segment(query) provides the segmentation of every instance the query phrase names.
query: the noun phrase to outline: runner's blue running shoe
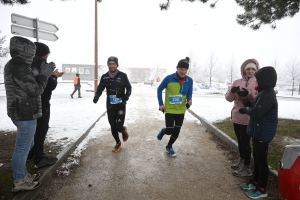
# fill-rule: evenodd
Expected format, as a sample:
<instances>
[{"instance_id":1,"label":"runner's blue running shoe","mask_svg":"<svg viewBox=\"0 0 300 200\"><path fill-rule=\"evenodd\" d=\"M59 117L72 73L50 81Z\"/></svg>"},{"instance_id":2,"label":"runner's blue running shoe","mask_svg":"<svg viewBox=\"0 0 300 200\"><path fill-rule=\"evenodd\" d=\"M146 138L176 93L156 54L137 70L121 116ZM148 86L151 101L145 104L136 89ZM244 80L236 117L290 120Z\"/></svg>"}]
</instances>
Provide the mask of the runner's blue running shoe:
<instances>
[{"instance_id":1,"label":"runner's blue running shoe","mask_svg":"<svg viewBox=\"0 0 300 200\"><path fill-rule=\"evenodd\" d=\"M159 132L157 136L157 140L161 141L164 135L164 132L165 128L162 128L160 132Z\"/></svg>"},{"instance_id":2,"label":"runner's blue running shoe","mask_svg":"<svg viewBox=\"0 0 300 200\"><path fill-rule=\"evenodd\" d=\"M169 153L173 158L174 156L175 158L176 154L172 147L166 146L166 152Z\"/></svg>"}]
</instances>

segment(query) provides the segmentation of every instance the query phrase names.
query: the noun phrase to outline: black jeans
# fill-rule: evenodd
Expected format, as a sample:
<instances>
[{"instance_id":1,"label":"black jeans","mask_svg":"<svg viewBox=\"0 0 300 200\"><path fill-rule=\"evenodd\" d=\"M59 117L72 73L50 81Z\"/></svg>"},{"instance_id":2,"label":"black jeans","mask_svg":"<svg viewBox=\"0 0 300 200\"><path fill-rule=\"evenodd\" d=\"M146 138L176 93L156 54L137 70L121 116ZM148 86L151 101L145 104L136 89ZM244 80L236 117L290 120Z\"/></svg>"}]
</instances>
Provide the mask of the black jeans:
<instances>
[{"instance_id":1,"label":"black jeans","mask_svg":"<svg viewBox=\"0 0 300 200\"><path fill-rule=\"evenodd\" d=\"M234 128L235 134L236 134L238 145L239 150L240 158L244 159L244 165L250 166L251 154L251 146L250 144L251 136L248 135L246 129L247 129L247 125L242 125L234 123L233 122Z\"/></svg>"},{"instance_id":2,"label":"black jeans","mask_svg":"<svg viewBox=\"0 0 300 200\"><path fill-rule=\"evenodd\" d=\"M36 130L34 137L34 145L30 151L28 157L30 157L34 155L34 163L36 164L40 162L45 156L44 149L44 143L49 126L50 114L50 104L42 103L42 113L43 115L41 117L37 119L37 123Z\"/></svg>"},{"instance_id":3,"label":"black jeans","mask_svg":"<svg viewBox=\"0 0 300 200\"><path fill-rule=\"evenodd\" d=\"M257 182L258 182L258 187L266 188L268 180L269 175L268 160L267 161L268 149L269 143L267 143L260 141L256 139L252 139L253 147L254 167L253 180Z\"/></svg>"},{"instance_id":4,"label":"black jeans","mask_svg":"<svg viewBox=\"0 0 300 200\"><path fill-rule=\"evenodd\" d=\"M171 114L167 113L166 115L165 113L165 122L166 128L164 132L167 135L171 135L168 145L168 146L172 146L172 144L176 141L179 136L179 135L184 118L184 114Z\"/></svg>"},{"instance_id":5,"label":"black jeans","mask_svg":"<svg viewBox=\"0 0 300 200\"><path fill-rule=\"evenodd\" d=\"M74 90L72 94L71 93L72 97L76 92L78 89L78 97L81 97L80 86L78 86L74 85Z\"/></svg>"},{"instance_id":6,"label":"black jeans","mask_svg":"<svg viewBox=\"0 0 300 200\"><path fill-rule=\"evenodd\" d=\"M126 105L122 104L116 104L111 108L108 110L107 111L108 120L111 127L111 132L117 144L118 143L120 142L119 136L119 132L124 132L124 124L126 112Z\"/></svg>"}]
</instances>

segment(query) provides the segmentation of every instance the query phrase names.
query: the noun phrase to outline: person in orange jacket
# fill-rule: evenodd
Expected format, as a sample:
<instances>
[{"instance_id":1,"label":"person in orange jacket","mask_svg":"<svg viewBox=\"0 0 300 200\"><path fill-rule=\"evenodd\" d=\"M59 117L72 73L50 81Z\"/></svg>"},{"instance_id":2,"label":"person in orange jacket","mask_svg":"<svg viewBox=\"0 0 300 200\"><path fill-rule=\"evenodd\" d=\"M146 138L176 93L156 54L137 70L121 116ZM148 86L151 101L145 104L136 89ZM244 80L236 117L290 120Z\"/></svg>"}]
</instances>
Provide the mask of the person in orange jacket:
<instances>
[{"instance_id":1,"label":"person in orange jacket","mask_svg":"<svg viewBox=\"0 0 300 200\"><path fill-rule=\"evenodd\" d=\"M79 74L78 72L74 78L74 90L72 94L70 95L72 99L73 97L73 96L78 89L78 98L82 98L81 95L80 89L81 87L79 75Z\"/></svg>"}]
</instances>

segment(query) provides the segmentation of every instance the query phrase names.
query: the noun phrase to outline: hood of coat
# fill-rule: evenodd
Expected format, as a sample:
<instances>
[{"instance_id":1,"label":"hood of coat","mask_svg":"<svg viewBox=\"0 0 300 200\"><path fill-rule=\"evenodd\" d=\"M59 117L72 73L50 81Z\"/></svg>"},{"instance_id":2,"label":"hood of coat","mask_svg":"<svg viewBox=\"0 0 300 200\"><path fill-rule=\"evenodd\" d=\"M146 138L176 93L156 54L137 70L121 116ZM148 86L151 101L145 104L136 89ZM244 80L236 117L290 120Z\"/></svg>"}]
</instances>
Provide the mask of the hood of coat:
<instances>
[{"instance_id":1,"label":"hood of coat","mask_svg":"<svg viewBox=\"0 0 300 200\"><path fill-rule=\"evenodd\" d=\"M10 39L10 54L13 59L17 59L18 60L23 61L27 64L31 65L34 55L35 57L36 48L35 44L29 40L25 38L19 36L15 36Z\"/></svg>"},{"instance_id":2,"label":"hood of coat","mask_svg":"<svg viewBox=\"0 0 300 200\"><path fill-rule=\"evenodd\" d=\"M246 75L245 70L245 66L249 63L254 63L256 65L257 69L257 72L260 68L258 61L255 59L247 59L246 62L245 60L241 66L240 70L242 77L245 77Z\"/></svg>"},{"instance_id":3,"label":"hood of coat","mask_svg":"<svg viewBox=\"0 0 300 200\"><path fill-rule=\"evenodd\" d=\"M269 66L267 66L258 70L254 75L256 78L258 85L259 86L257 88L259 92L266 89L270 88L274 88L276 85L277 79L277 75L276 71L273 67Z\"/></svg>"}]
</instances>

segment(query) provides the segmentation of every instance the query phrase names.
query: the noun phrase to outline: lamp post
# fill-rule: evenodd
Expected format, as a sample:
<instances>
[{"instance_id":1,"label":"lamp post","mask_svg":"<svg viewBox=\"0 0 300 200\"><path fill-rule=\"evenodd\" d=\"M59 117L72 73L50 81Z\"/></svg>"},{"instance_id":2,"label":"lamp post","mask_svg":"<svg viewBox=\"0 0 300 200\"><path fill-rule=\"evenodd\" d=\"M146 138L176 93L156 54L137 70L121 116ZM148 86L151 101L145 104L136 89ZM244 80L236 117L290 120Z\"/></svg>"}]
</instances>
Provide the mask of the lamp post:
<instances>
[{"instance_id":1,"label":"lamp post","mask_svg":"<svg viewBox=\"0 0 300 200\"><path fill-rule=\"evenodd\" d=\"M96 94L97 87L98 83L98 34L97 17L97 0L95 0L95 59L94 76L94 94Z\"/></svg>"}]
</instances>

